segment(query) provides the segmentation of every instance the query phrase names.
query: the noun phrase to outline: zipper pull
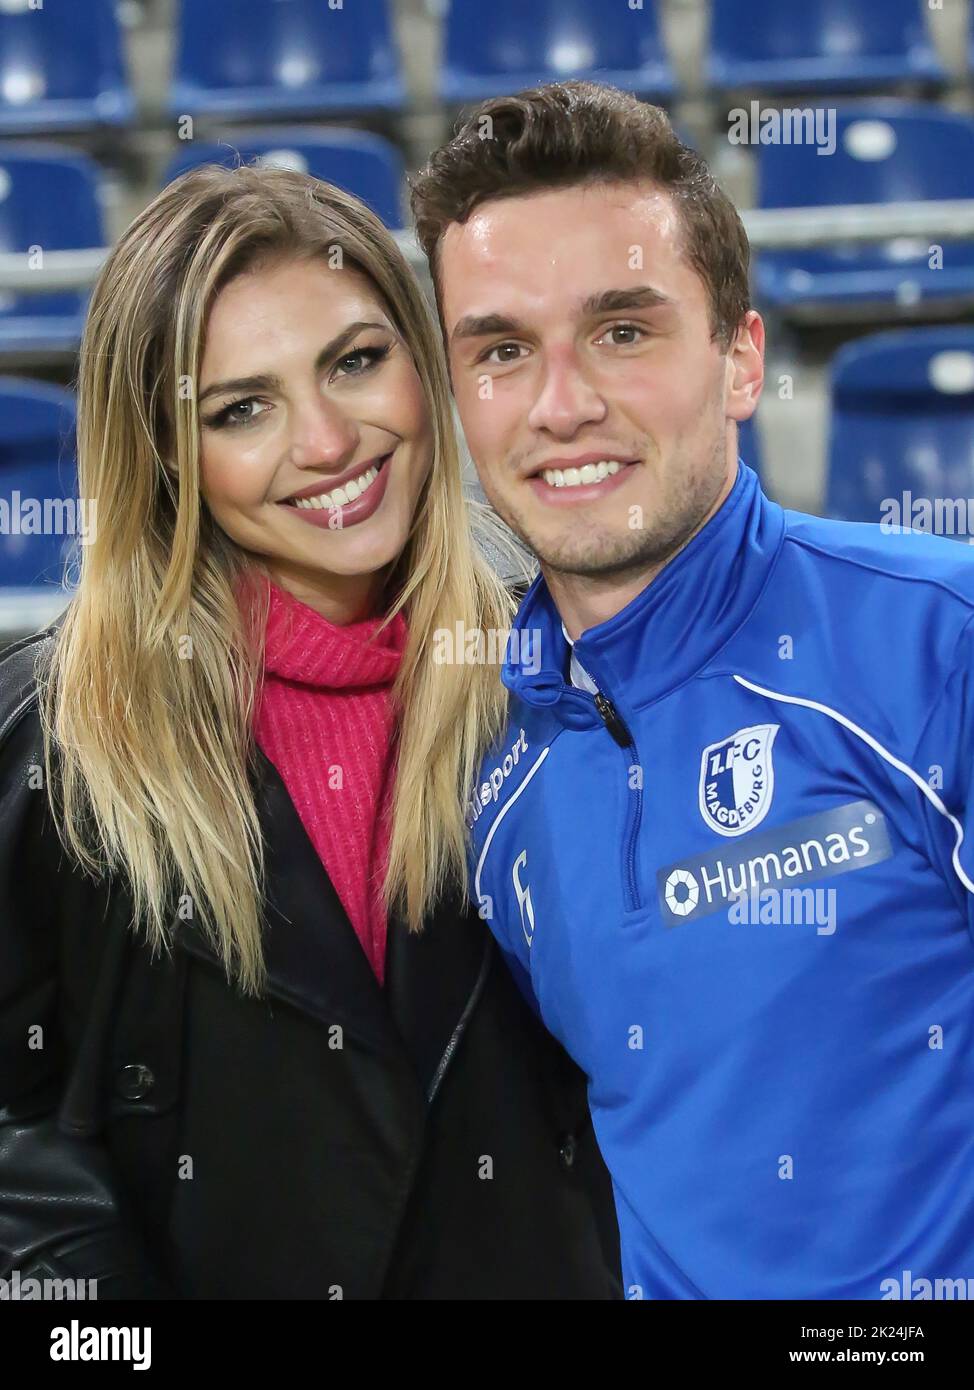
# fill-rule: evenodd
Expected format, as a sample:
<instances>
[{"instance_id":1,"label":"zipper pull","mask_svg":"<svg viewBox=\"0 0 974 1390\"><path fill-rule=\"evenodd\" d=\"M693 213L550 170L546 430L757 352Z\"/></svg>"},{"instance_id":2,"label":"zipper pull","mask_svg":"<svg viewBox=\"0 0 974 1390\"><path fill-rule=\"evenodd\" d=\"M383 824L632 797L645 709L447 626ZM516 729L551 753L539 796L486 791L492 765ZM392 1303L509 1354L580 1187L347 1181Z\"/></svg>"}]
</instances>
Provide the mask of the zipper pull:
<instances>
[{"instance_id":1,"label":"zipper pull","mask_svg":"<svg viewBox=\"0 0 974 1390\"><path fill-rule=\"evenodd\" d=\"M600 692L594 696L595 706L612 737L620 747L626 748L632 746L633 741L631 733L612 703L605 695Z\"/></svg>"}]
</instances>

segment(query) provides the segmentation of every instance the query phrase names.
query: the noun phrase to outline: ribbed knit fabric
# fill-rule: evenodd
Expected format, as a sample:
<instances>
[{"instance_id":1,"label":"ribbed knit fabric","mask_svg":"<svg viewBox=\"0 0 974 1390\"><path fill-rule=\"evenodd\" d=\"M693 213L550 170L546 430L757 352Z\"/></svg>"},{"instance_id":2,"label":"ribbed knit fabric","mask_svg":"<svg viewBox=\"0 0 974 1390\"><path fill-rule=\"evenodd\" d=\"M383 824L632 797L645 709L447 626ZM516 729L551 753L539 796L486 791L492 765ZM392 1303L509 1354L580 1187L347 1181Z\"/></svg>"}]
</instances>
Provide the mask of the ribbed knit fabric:
<instances>
[{"instance_id":1,"label":"ribbed knit fabric","mask_svg":"<svg viewBox=\"0 0 974 1390\"><path fill-rule=\"evenodd\" d=\"M256 713L255 738L280 775L379 980L383 983L387 922L381 887L388 859L394 767L392 685L400 665L408 630L401 612L374 643L366 641L381 624L379 617L340 627L271 582L263 680Z\"/></svg>"}]
</instances>

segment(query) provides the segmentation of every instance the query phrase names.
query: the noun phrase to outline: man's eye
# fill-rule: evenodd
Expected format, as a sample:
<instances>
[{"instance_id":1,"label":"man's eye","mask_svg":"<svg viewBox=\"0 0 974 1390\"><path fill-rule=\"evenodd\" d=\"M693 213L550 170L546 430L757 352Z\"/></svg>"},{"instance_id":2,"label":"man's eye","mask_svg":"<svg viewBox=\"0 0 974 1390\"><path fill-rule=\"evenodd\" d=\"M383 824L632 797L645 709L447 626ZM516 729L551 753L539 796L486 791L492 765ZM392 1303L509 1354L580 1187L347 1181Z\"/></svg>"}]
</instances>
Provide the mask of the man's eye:
<instances>
[{"instance_id":1,"label":"man's eye","mask_svg":"<svg viewBox=\"0 0 974 1390\"><path fill-rule=\"evenodd\" d=\"M608 337L611 341L611 345L618 346L625 346L632 345L645 335L643 330L634 324L618 324L611 327L600 341Z\"/></svg>"},{"instance_id":2,"label":"man's eye","mask_svg":"<svg viewBox=\"0 0 974 1390\"><path fill-rule=\"evenodd\" d=\"M505 343L492 348L487 354L484 360L500 365L504 365L517 360L521 354L521 347L514 343Z\"/></svg>"}]
</instances>

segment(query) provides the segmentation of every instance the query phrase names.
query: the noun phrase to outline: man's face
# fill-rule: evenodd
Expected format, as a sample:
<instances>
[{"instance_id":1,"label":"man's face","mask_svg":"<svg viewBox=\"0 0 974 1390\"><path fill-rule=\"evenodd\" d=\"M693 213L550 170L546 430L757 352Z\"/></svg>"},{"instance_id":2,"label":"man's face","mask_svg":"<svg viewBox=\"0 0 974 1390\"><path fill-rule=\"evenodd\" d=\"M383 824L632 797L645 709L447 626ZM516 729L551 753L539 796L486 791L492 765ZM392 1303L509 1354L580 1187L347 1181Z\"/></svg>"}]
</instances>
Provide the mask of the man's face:
<instances>
[{"instance_id":1,"label":"man's face","mask_svg":"<svg viewBox=\"0 0 974 1390\"><path fill-rule=\"evenodd\" d=\"M630 574L666 561L704 520L732 478L737 460L731 421L750 417L760 395L763 330L757 314L749 314L737 345L726 354L712 334L706 285L683 257L681 226L672 198L652 185L624 183L573 188L487 202L463 224L449 225L440 244L441 301L455 395L467 440L485 492L496 510L546 565L568 575Z\"/></svg>"}]
</instances>

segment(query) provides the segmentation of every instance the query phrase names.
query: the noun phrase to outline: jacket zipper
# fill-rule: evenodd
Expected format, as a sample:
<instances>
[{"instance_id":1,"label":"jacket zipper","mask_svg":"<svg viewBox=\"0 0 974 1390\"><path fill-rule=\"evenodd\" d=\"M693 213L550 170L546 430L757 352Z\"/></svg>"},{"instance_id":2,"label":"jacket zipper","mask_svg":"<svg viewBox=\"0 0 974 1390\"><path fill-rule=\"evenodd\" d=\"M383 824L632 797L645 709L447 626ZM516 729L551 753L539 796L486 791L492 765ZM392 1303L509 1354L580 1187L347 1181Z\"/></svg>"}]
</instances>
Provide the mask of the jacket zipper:
<instances>
[{"instance_id":1,"label":"jacket zipper","mask_svg":"<svg viewBox=\"0 0 974 1390\"><path fill-rule=\"evenodd\" d=\"M635 789L635 796L630 798L627 814L627 828L624 846L624 876L627 910L632 911L640 909L642 905L636 865L636 846L642 818L643 793L641 784ZM627 778L630 766L635 765L641 770L641 765L634 740L630 730L610 699L600 690L594 697L595 706L608 731L618 746L632 755L627 764Z\"/></svg>"}]
</instances>

